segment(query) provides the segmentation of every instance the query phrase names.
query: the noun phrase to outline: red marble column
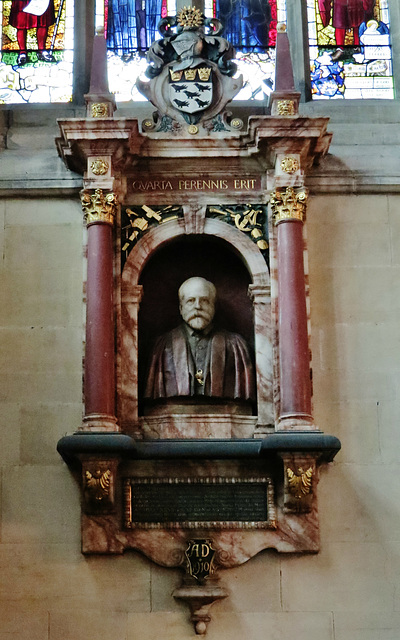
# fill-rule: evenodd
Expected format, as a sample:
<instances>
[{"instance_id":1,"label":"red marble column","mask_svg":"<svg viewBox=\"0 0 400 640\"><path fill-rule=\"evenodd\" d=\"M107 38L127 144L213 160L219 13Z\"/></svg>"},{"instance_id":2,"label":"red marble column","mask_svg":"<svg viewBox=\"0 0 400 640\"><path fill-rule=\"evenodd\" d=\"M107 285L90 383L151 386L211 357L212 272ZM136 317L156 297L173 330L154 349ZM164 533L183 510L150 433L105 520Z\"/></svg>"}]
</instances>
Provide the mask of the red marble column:
<instances>
[{"instance_id":1,"label":"red marble column","mask_svg":"<svg viewBox=\"0 0 400 640\"><path fill-rule=\"evenodd\" d=\"M300 429L312 428L311 388L305 284L303 254L303 214L305 210L307 195L304 189L296 190L290 187L277 189L271 196L271 202L277 238L278 303L279 313L278 325L279 337L279 362L280 406L278 428Z\"/></svg>"},{"instance_id":2,"label":"red marble column","mask_svg":"<svg viewBox=\"0 0 400 640\"><path fill-rule=\"evenodd\" d=\"M96 189L94 193L86 191L81 193L82 205L85 213L88 229L87 282L86 340L84 386L85 406L84 430L97 431L116 431L115 404L114 336L113 309L113 255L112 228L116 205L115 196L110 193L104 195L101 189Z\"/></svg>"}]
</instances>

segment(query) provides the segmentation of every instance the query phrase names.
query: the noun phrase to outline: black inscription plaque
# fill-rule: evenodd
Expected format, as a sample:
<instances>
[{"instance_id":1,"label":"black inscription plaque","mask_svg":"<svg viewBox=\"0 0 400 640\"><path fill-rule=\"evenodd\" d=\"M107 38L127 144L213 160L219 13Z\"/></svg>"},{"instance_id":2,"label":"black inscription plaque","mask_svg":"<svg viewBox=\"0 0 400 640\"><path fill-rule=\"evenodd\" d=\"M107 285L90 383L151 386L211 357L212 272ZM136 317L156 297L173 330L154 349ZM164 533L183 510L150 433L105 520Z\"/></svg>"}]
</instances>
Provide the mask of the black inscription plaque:
<instances>
[{"instance_id":1,"label":"black inscription plaque","mask_svg":"<svg viewBox=\"0 0 400 640\"><path fill-rule=\"evenodd\" d=\"M171 478L169 479L128 479L125 484L126 504L126 517L125 525L129 528L169 528L173 527L192 528L203 526L218 528L266 528L275 526L273 488L269 478L252 478L248 480L234 478L209 478L183 479Z\"/></svg>"}]
</instances>

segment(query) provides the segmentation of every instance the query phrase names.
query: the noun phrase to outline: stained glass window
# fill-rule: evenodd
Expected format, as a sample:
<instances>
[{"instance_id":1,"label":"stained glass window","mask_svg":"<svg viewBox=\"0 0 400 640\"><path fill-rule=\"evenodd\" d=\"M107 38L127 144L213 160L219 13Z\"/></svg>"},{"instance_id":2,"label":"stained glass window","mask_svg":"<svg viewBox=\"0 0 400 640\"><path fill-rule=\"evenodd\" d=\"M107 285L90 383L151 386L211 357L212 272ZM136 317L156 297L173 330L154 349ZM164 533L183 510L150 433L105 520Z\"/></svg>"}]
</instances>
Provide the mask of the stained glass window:
<instances>
[{"instance_id":1,"label":"stained glass window","mask_svg":"<svg viewBox=\"0 0 400 640\"><path fill-rule=\"evenodd\" d=\"M158 36L157 26L162 14L163 0L106 0L105 6L107 17L107 48L120 56L129 57L134 51L145 52L151 44Z\"/></svg>"},{"instance_id":2,"label":"stained glass window","mask_svg":"<svg viewBox=\"0 0 400 640\"><path fill-rule=\"evenodd\" d=\"M244 74L245 86L235 99L242 100L257 99L262 100L272 89L274 75L276 31L277 22L286 22L286 0L205 0L204 12L207 17L219 17L225 25L224 36L232 42L237 51L236 61L238 65L238 73ZM160 37L156 27L160 17L176 14L176 0L96 0L103 6L97 13L104 12L107 36L109 81L111 90L116 96L117 101L142 100L146 99L137 91L135 85L136 78L142 76L147 66L145 54L151 42Z\"/></svg>"},{"instance_id":3,"label":"stained glass window","mask_svg":"<svg viewBox=\"0 0 400 640\"><path fill-rule=\"evenodd\" d=\"M277 22L286 22L286 0L214 0L212 9L212 13L207 13L207 4L205 14L211 16L219 17L225 26L224 36L232 43L236 50L236 60L239 72L243 75L245 82L244 87L236 97L236 100L263 100L272 90L275 71L275 54L276 32Z\"/></svg>"},{"instance_id":4,"label":"stained glass window","mask_svg":"<svg viewBox=\"0 0 400 640\"><path fill-rule=\"evenodd\" d=\"M390 99L394 97L392 69L392 62L388 0L307 0L310 49L312 93L314 99L364 99L369 98Z\"/></svg>"},{"instance_id":5,"label":"stained glass window","mask_svg":"<svg viewBox=\"0 0 400 640\"><path fill-rule=\"evenodd\" d=\"M2 27L1 32L0 61L0 104L59 102L68 102L72 97L73 49L73 0L0 0L0 11Z\"/></svg>"}]
</instances>

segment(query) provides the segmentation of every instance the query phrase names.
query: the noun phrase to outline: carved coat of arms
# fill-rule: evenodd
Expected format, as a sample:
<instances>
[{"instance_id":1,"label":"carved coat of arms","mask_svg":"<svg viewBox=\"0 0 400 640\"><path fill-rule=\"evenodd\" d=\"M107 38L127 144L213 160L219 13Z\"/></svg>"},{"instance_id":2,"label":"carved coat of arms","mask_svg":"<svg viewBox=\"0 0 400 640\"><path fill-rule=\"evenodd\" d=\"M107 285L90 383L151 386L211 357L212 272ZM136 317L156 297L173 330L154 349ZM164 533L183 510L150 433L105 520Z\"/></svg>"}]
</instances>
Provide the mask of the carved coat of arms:
<instances>
[{"instance_id":1,"label":"carved coat of arms","mask_svg":"<svg viewBox=\"0 0 400 640\"><path fill-rule=\"evenodd\" d=\"M241 89L243 82L242 76L232 78L238 69L233 61L234 53L233 49L226 39L220 37L223 27L219 20L205 18L198 9L184 7L176 17L163 18L158 25L159 32L163 37L152 44L147 57L149 65L145 73L151 82L137 81L138 88L157 108L156 120L160 121L166 118L179 123L183 120L192 125L202 120L209 120L222 113L225 106Z\"/></svg>"},{"instance_id":2,"label":"carved coat of arms","mask_svg":"<svg viewBox=\"0 0 400 640\"><path fill-rule=\"evenodd\" d=\"M212 102L213 92L212 79L211 75L212 71L210 67L199 66L195 68L190 68L183 71L174 71L170 68L170 85L169 83L171 103L175 105L180 110L191 114L202 111L210 106Z\"/></svg>"}]
</instances>

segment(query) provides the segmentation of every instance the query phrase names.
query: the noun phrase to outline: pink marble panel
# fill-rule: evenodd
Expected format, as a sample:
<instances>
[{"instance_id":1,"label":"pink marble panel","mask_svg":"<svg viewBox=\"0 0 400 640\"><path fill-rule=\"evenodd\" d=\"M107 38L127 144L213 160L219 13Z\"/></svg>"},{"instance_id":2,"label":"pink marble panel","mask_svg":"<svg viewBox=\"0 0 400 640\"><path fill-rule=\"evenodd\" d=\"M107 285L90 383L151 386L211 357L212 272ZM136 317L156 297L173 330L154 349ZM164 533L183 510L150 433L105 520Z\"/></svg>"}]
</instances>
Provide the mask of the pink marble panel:
<instances>
[{"instance_id":1,"label":"pink marble panel","mask_svg":"<svg viewBox=\"0 0 400 640\"><path fill-rule=\"evenodd\" d=\"M204 231L206 208L206 206L202 206L184 205L184 212L185 234L202 234Z\"/></svg>"},{"instance_id":2,"label":"pink marble panel","mask_svg":"<svg viewBox=\"0 0 400 640\"><path fill-rule=\"evenodd\" d=\"M253 301L254 315L255 345L255 350L257 389L258 423L257 431L262 432L267 427L274 424L273 389L273 356L271 335L272 327L270 289L269 285L253 285L248 288Z\"/></svg>"},{"instance_id":3,"label":"pink marble panel","mask_svg":"<svg viewBox=\"0 0 400 640\"><path fill-rule=\"evenodd\" d=\"M182 438L186 439L195 438L252 438L254 435L257 418L252 416L222 414L213 414L209 415L203 414L174 414L170 415L144 416L141 420L143 436L150 439L177 438Z\"/></svg>"},{"instance_id":4,"label":"pink marble panel","mask_svg":"<svg viewBox=\"0 0 400 640\"><path fill-rule=\"evenodd\" d=\"M122 429L128 426L132 429L137 424L138 418L138 315L139 305L142 294L142 286L124 282L121 294L121 329L118 343L120 352L119 367L120 381L117 407L119 422Z\"/></svg>"},{"instance_id":5,"label":"pink marble panel","mask_svg":"<svg viewBox=\"0 0 400 640\"><path fill-rule=\"evenodd\" d=\"M121 529L118 519L112 516L82 516L82 553L122 553L127 549L137 549L159 565L169 567L181 566L185 563L184 554L189 539L206 537L212 539L214 547L217 551L218 564L225 568L231 568L242 564L263 550L271 548L283 553L304 552L317 552L319 548L318 511L315 506L310 513L296 515L284 514L278 509L277 529L238 530L230 529L224 530L200 529L141 529L127 530Z\"/></svg>"}]
</instances>

